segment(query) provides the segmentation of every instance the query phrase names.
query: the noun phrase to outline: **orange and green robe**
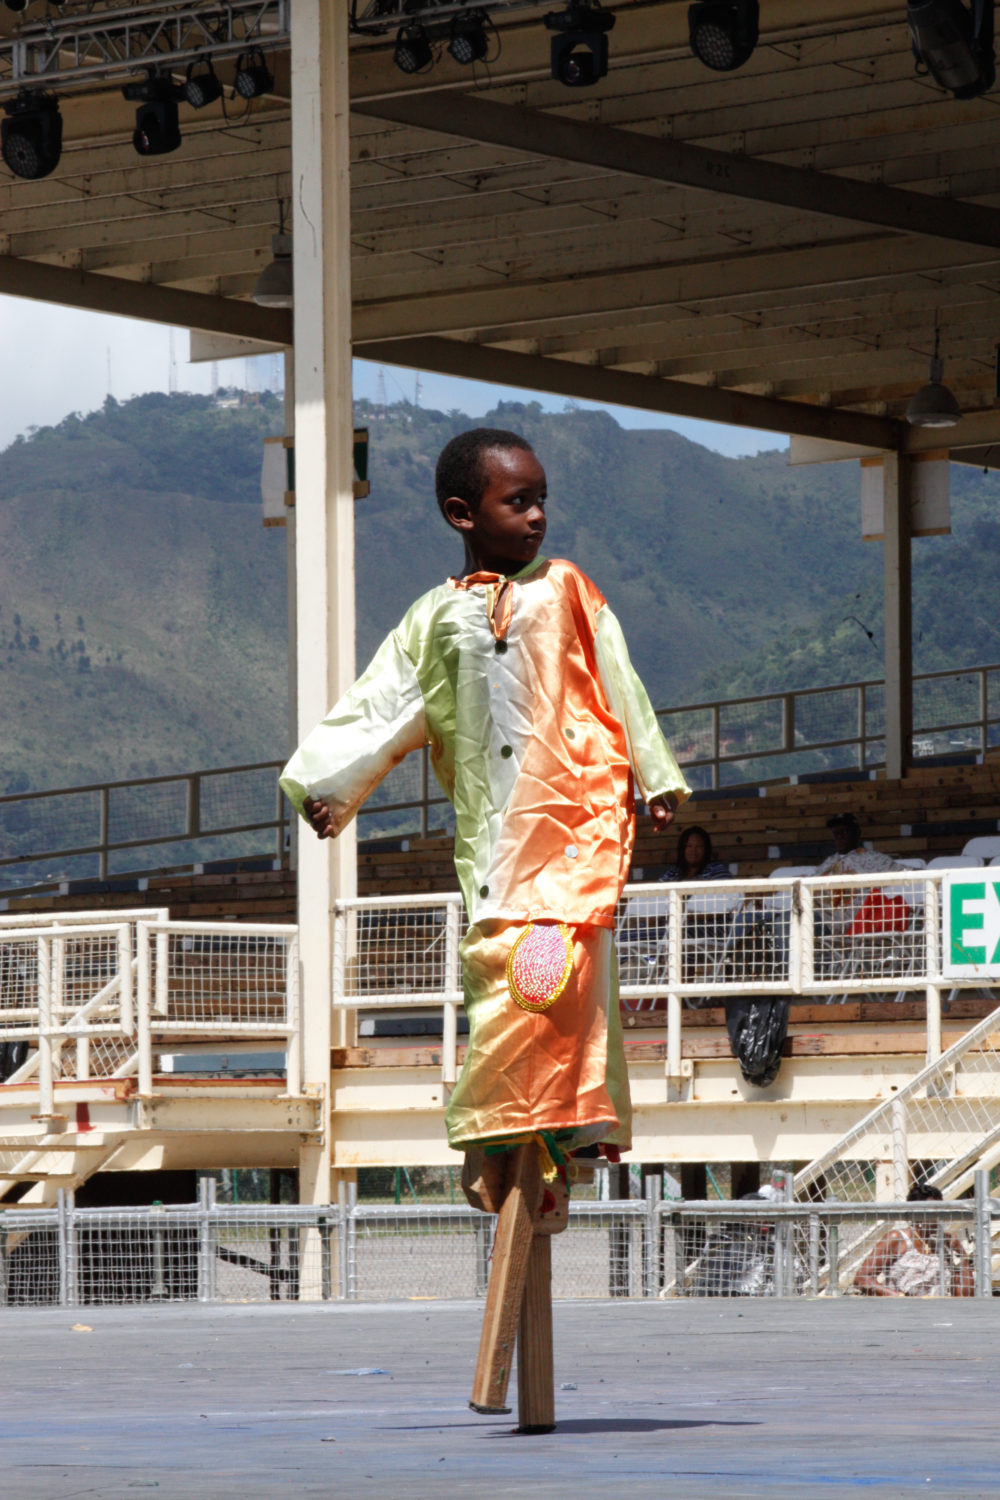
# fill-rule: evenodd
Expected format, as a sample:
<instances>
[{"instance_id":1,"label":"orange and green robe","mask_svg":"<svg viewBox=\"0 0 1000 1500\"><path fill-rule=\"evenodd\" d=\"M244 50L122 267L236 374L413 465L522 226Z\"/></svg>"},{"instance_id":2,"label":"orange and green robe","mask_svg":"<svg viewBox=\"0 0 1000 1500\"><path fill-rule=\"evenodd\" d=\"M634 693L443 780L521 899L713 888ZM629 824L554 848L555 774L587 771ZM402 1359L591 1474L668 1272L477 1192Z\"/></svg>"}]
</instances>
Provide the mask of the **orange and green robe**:
<instances>
[{"instance_id":1,"label":"orange and green robe","mask_svg":"<svg viewBox=\"0 0 1000 1500\"><path fill-rule=\"evenodd\" d=\"M628 873L634 838L634 786L646 802L668 792L683 800L689 792L631 663L619 623L594 584L570 562L541 557L508 579L485 572L450 580L419 598L380 647L367 670L302 744L283 771L280 785L301 813L306 796L325 800L338 832L388 772L410 751L429 743L435 775L456 809L455 864L470 924L462 946L463 980L470 1033L466 1061L446 1112L449 1141L456 1149L548 1131L569 1148L604 1141L626 1150L630 1143L630 1106L620 1024L613 933L615 907Z\"/></svg>"}]
</instances>

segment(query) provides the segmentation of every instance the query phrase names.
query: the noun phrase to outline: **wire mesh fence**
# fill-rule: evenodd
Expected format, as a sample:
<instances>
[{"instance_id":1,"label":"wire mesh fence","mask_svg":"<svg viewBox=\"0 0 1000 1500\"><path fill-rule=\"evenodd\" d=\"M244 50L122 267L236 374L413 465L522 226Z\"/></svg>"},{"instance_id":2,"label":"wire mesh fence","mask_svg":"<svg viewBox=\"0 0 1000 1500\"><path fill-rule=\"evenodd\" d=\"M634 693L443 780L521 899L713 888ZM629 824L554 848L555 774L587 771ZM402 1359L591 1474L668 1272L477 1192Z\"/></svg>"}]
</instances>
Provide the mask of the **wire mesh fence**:
<instances>
[{"instance_id":1,"label":"wire mesh fence","mask_svg":"<svg viewBox=\"0 0 1000 1500\"><path fill-rule=\"evenodd\" d=\"M126 1209L77 1209L66 1192L55 1209L6 1209L0 1221L0 1305L21 1306L136 1304L193 1301L225 1303L483 1298L487 1290L496 1220L460 1205L372 1205L345 1199L326 1207L217 1205L207 1178L198 1204ZM558 1298L717 1298L861 1295L988 1296L1000 1291L1000 1253L994 1254L992 1231L1000 1228L1000 1202L989 1197L986 1173L977 1176L975 1197L950 1203L736 1202L639 1199L573 1202L568 1230L553 1238L553 1295Z\"/></svg>"},{"instance_id":2,"label":"wire mesh fence","mask_svg":"<svg viewBox=\"0 0 1000 1500\"><path fill-rule=\"evenodd\" d=\"M992 1171L1000 1160L1000 1038L996 1011L971 1028L944 1053L867 1114L835 1144L795 1174L794 1197L816 1202L830 1195L860 1205L891 1195L904 1197L914 1162L920 1164L920 1177L951 1200L968 1191L978 1170Z\"/></svg>"},{"instance_id":3,"label":"wire mesh fence","mask_svg":"<svg viewBox=\"0 0 1000 1500\"><path fill-rule=\"evenodd\" d=\"M408 905L388 904L376 901L358 908L355 917L343 930L344 987L349 994L361 996L412 996L424 999L430 994L460 993L456 943L449 944L449 911L453 922L460 920L457 900L432 900Z\"/></svg>"},{"instance_id":4,"label":"wire mesh fence","mask_svg":"<svg viewBox=\"0 0 1000 1500\"><path fill-rule=\"evenodd\" d=\"M213 1027L284 1029L290 945L296 930L288 925L251 927L246 924L149 924L143 931L143 940L148 943L152 1002L157 1029Z\"/></svg>"}]
</instances>

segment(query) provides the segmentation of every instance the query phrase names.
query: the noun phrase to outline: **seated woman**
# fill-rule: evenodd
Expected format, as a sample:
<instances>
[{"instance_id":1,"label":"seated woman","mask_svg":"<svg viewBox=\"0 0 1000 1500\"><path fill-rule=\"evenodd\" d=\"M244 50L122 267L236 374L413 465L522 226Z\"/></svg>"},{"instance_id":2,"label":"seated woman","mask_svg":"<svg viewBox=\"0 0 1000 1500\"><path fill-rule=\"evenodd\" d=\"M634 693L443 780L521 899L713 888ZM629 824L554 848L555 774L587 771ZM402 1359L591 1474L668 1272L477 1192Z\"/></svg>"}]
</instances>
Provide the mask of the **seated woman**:
<instances>
[{"instance_id":1,"label":"seated woman","mask_svg":"<svg viewBox=\"0 0 1000 1500\"><path fill-rule=\"evenodd\" d=\"M975 1292L973 1266L961 1246L937 1223L922 1221L920 1228L902 1221L882 1237L859 1267L854 1278L854 1287L864 1295L887 1297L951 1295L970 1298ZM941 1190L929 1184L917 1182L907 1194L907 1202L942 1201ZM943 1288L939 1236L943 1236Z\"/></svg>"},{"instance_id":2,"label":"seated woman","mask_svg":"<svg viewBox=\"0 0 1000 1500\"><path fill-rule=\"evenodd\" d=\"M693 895L685 898L686 911L683 944L683 978L687 981L705 976L711 971L726 930L728 898L717 904L710 903L710 909L704 909L699 898ZM732 878L727 866L713 858L712 842L708 831L699 825L692 825L681 832L678 842L676 862L668 866L659 878L661 882L707 881ZM696 1008L707 1001L687 996L686 1005Z\"/></svg>"},{"instance_id":3,"label":"seated woman","mask_svg":"<svg viewBox=\"0 0 1000 1500\"><path fill-rule=\"evenodd\" d=\"M659 877L660 881L696 881L731 878L729 868L718 860L714 860L711 837L701 825L692 825L684 830L679 837L676 862L668 866Z\"/></svg>"}]
</instances>

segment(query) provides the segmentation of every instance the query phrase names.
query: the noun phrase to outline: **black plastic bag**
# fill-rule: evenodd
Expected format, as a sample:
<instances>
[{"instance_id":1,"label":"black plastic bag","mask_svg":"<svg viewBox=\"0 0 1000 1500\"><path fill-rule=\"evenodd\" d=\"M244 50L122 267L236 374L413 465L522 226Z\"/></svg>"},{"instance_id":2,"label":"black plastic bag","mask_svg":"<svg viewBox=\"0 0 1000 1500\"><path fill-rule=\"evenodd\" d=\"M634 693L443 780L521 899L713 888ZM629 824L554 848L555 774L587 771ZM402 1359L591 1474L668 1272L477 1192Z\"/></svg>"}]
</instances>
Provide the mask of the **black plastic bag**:
<instances>
[{"instance_id":1,"label":"black plastic bag","mask_svg":"<svg viewBox=\"0 0 1000 1500\"><path fill-rule=\"evenodd\" d=\"M789 1001L777 997L763 996L759 997L739 997L726 1001L726 1017L732 1053L740 1064L742 1075L746 1081L760 1087L765 1087L772 1083L779 1072L783 1045L787 1034L789 1015Z\"/></svg>"},{"instance_id":2,"label":"black plastic bag","mask_svg":"<svg viewBox=\"0 0 1000 1500\"><path fill-rule=\"evenodd\" d=\"M20 1040L0 1042L0 1082L4 1081L18 1070L28 1056L28 1042Z\"/></svg>"}]
</instances>

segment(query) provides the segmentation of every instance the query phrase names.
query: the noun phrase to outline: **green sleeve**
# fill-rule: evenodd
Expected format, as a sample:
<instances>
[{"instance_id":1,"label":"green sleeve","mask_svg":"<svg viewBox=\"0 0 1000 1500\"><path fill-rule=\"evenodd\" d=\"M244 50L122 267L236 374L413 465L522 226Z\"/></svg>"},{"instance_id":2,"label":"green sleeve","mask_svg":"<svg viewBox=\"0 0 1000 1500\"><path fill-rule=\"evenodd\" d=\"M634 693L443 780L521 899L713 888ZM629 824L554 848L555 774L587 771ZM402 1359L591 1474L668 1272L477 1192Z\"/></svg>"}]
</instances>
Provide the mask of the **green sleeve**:
<instances>
[{"instance_id":1,"label":"green sleeve","mask_svg":"<svg viewBox=\"0 0 1000 1500\"><path fill-rule=\"evenodd\" d=\"M596 617L595 649L601 681L610 706L623 725L627 739L629 758L640 795L647 804L655 797L670 793L681 803L690 796L690 790L670 748L661 731L649 698L631 663L621 626L609 606L603 605Z\"/></svg>"},{"instance_id":2,"label":"green sleeve","mask_svg":"<svg viewBox=\"0 0 1000 1500\"><path fill-rule=\"evenodd\" d=\"M307 797L322 799L329 804L336 834L353 818L362 802L406 753L423 745L426 737L423 698L414 668L396 631L381 644L369 667L300 745L279 777L281 787L297 811L305 817L303 805Z\"/></svg>"}]
</instances>

